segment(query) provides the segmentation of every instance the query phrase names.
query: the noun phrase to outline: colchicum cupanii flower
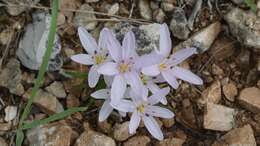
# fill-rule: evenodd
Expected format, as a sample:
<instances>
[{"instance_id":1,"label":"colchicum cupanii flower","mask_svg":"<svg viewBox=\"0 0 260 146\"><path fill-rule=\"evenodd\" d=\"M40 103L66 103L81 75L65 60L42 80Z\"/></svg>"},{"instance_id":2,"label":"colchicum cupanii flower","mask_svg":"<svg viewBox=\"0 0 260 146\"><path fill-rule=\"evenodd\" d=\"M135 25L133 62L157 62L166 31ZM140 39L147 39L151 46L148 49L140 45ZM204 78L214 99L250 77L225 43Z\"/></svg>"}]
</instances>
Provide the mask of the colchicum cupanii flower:
<instances>
[{"instance_id":1,"label":"colchicum cupanii flower","mask_svg":"<svg viewBox=\"0 0 260 146\"><path fill-rule=\"evenodd\" d=\"M154 117L165 118L173 118L174 116L173 112L169 109L160 107L160 103L167 105L167 95L170 91L170 87L160 88L160 83L167 82L172 88L177 89L179 85L177 79L181 79L190 83L197 85L201 85L203 82L199 77L188 70L180 67L178 65L192 55L196 53L196 48L190 48L182 49L172 54L171 55L172 44L168 27L165 23L160 26L160 33L159 48L149 54L139 56L136 52L136 42L134 33L130 31L125 34L122 44L118 41L112 31L107 28L101 30L98 44L84 28L79 27L78 31L81 42L84 48L88 54L80 54L72 56L71 59L76 62L87 65L92 65L89 71L88 82L90 87L95 87L101 75L104 75L104 79L107 85L106 89L101 89L91 94L92 97L96 99L103 99L105 100L99 112L99 121L103 121L107 119L110 114L116 109L122 116L126 116L128 112L132 113L129 126L129 133L134 134L142 120L146 128L151 134L154 137L159 140L163 139L163 133L160 128Z\"/></svg>"}]
</instances>

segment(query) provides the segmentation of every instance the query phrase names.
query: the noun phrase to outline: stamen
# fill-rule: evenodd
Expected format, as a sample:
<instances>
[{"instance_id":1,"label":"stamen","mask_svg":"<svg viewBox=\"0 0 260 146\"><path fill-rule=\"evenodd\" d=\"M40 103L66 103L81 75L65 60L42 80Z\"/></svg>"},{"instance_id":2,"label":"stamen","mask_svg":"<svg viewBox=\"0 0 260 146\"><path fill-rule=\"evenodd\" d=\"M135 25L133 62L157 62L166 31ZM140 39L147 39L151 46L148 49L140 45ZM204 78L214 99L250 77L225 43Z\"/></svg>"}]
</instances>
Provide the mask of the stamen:
<instances>
[{"instance_id":1,"label":"stamen","mask_svg":"<svg viewBox=\"0 0 260 146\"><path fill-rule=\"evenodd\" d=\"M144 104L142 104L137 107L137 111L141 113L144 113L145 109L145 108Z\"/></svg>"},{"instance_id":2,"label":"stamen","mask_svg":"<svg viewBox=\"0 0 260 146\"><path fill-rule=\"evenodd\" d=\"M168 66L164 63L161 63L159 66L159 68L161 71L166 69L167 67Z\"/></svg>"},{"instance_id":3,"label":"stamen","mask_svg":"<svg viewBox=\"0 0 260 146\"><path fill-rule=\"evenodd\" d=\"M119 66L119 71L120 73L124 73L130 71L129 65L125 63L122 61L123 63L122 62Z\"/></svg>"}]
</instances>

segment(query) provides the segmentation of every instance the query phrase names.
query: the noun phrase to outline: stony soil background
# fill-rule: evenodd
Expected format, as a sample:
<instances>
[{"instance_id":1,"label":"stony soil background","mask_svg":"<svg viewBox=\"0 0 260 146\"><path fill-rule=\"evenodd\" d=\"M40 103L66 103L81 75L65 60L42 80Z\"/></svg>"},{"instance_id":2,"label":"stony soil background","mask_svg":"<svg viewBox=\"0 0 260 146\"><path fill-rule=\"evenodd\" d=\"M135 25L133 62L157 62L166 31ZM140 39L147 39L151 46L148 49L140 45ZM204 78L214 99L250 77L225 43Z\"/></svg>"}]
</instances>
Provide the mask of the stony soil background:
<instances>
[{"instance_id":1,"label":"stony soil background","mask_svg":"<svg viewBox=\"0 0 260 146\"><path fill-rule=\"evenodd\" d=\"M58 19L58 29L56 42L60 42L61 46L57 46L49 67L43 85L38 93L28 120L42 119L54 113L58 113L70 107L89 106L86 112L77 113L65 119L26 131L26 139L23 145L46 146L113 146L117 145L132 146L143 146L147 145L164 146L232 146L253 146L260 145L260 80L259 76L260 68L260 0L256 1L256 12L252 12L242 0L150 0L60 0L60 11ZM145 53L153 49L151 46L158 44L158 25L153 23L167 23L171 31L175 51L184 47L194 46L199 49L199 54L195 55L182 64L184 68L189 68L204 80L204 86L194 86L183 82L178 90L173 90L168 97L168 108L173 110L176 115L173 119L166 120L158 119L165 136L165 140L159 142L152 138L144 128L139 128L136 135L128 135L128 117L122 118L115 112L106 121L101 123L97 121L98 112L103 101L92 100L89 95L95 90L87 87L86 78L82 77L68 77L64 75L64 70L70 70L82 72L87 72L87 67L74 63L68 58L72 55L83 52L76 30L77 26L84 25L94 36L98 37L99 31L105 26L114 30L120 40L125 30L132 29L137 37L138 49L139 53ZM39 62L30 45L36 48L44 48L45 43L39 43L39 38L46 41L43 34L50 24L44 21L49 10L49 1L39 0L18 0L2 0L0 7L0 146L14 146L15 132L21 111L24 106L31 89L39 67ZM96 11L106 13L110 16L86 13L82 11ZM118 15L125 18L111 17L111 15ZM31 49L28 54L27 49Z\"/></svg>"}]
</instances>

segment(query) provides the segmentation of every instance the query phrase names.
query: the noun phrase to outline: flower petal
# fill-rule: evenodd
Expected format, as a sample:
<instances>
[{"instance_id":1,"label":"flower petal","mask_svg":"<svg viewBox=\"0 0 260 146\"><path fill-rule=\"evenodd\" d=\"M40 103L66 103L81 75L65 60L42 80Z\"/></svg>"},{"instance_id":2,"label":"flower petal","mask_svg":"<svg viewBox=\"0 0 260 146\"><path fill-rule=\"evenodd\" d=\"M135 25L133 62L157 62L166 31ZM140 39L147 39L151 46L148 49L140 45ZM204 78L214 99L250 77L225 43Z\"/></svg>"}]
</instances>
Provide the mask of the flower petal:
<instances>
[{"instance_id":1,"label":"flower petal","mask_svg":"<svg viewBox=\"0 0 260 146\"><path fill-rule=\"evenodd\" d=\"M150 116L142 116L144 124L147 129L152 136L159 140L163 140L163 136L164 137L162 132L158 124L154 118Z\"/></svg>"},{"instance_id":2,"label":"flower petal","mask_svg":"<svg viewBox=\"0 0 260 146\"><path fill-rule=\"evenodd\" d=\"M100 50L107 49L106 39L107 35L107 33L104 27L100 32L98 44L98 48L99 46Z\"/></svg>"},{"instance_id":3,"label":"flower petal","mask_svg":"<svg viewBox=\"0 0 260 146\"><path fill-rule=\"evenodd\" d=\"M190 71L177 66L173 68L172 71L173 75L180 79L181 79L190 83L198 85L202 85L203 83L202 79Z\"/></svg>"},{"instance_id":4,"label":"flower petal","mask_svg":"<svg viewBox=\"0 0 260 146\"><path fill-rule=\"evenodd\" d=\"M81 64L88 65L93 65L94 63L93 59L92 59L91 55L83 54L79 54L71 56L71 59L76 62Z\"/></svg>"},{"instance_id":5,"label":"flower petal","mask_svg":"<svg viewBox=\"0 0 260 146\"><path fill-rule=\"evenodd\" d=\"M129 132L130 134L134 134L135 133L137 128L138 128L139 124L140 124L141 118L137 111L134 111L131 117L129 125Z\"/></svg>"},{"instance_id":6,"label":"flower petal","mask_svg":"<svg viewBox=\"0 0 260 146\"><path fill-rule=\"evenodd\" d=\"M141 94L139 95L144 95L143 91L142 87L143 89L143 84L141 79L138 74L139 73L137 73L134 71L130 72L129 72L125 74L125 78L127 81L127 82L131 87L134 91L136 93Z\"/></svg>"},{"instance_id":7,"label":"flower petal","mask_svg":"<svg viewBox=\"0 0 260 146\"><path fill-rule=\"evenodd\" d=\"M112 102L117 102L121 99L122 99L126 90L126 82L124 78L120 75L116 75L114 78L112 85L111 92L111 98Z\"/></svg>"},{"instance_id":8,"label":"flower petal","mask_svg":"<svg viewBox=\"0 0 260 146\"><path fill-rule=\"evenodd\" d=\"M96 41L87 31L84 27L79 27L78 30L78 32L81 43L86 51L87 52L90 54L94 54L95 51L99 49L98 48Z\"/></svg>"},{"instance_id":9,"label":"flower petal","mask_svg":"<svg viewBox=\"0 0 260 146\"><path fill-rule=\"evenodd\" d=\"M161 25L160 28L160 48L159 52L158 50L156 50L158 54L162 55L166 57L170 54L172 46L172 44L169 30L167 24L166 25L165 23Z\"/></svg>"},{"instance_id":10,"label":"flower petal","mask_svg":"<svg viewBox=\"0 0 260 146\"><path fill-rule=\"evenodd\" d=\"M129 100L125 100L124 99L120 100L116 102L111 101L110 104L111 106L119 111L124 112L133 112L135 110L135 106L133 102Z\"/></svg>"},{"instance_id":11,"label":"flower petal","mask_svg":"<svg viewBox=\"0 0 260 146\"><path fill-rule=\"evenodd\" d=\"M170 88L168 87L164 87L166 88L160 89L152 95L149 97L148 98L148 103L152 105L153 105L157 103L163 99L161 98L165 98L166 95L170 92Z\"/></svg>"},{"instance_id":12,"label":"flower petal","mask_svg":"<svg viewBox=\"0 0 260 146\"><path fill-rule=\"evenodd\" d=\"M107 88L111 88L113 81L113 76L110 76L104 75L103 78L104 76L104 80L106 84Z\"/></svg>"},{"instance_id":13,"label":"flower petal","mask_svg":"<svg viewBox=\"0 0 260 146\"><path fill-rule=\"evenodd\" d=\"M106 33L106 45L108 49L110 54L113 59L114 60L118 62L119 61L122 59L122 51L120 43L118 41L115 36L112 32L112 31L106 28L104 28L104 32Z\"/></svg>"},{"instance_id":14,"label":"flower petal","mask_svg":"<svg viewBox=\"0 0 260 146\"><path fill-rule=\"evenodd\" d=\"M99 80L100 75L97 71L96 66L92 66L89 71L88 76L88 81L89 87L93 88L93 86L94 88Z\"/></svg>"},{"instance_id":15,"label":"flower petal","mask_svg":"<svg viewBox=\"0 0 260 146\"><path fill-rule=\"evenodd\" d=\"M100 110L99 115L99 121L101 122L105 120L106 120L113 110L113 108L110 104L110 100L105 100L105 101Z\"/></svg>"},{"instance_id":16,"label":"flower petal","mask_svg":"<svg viewBox=\"0 0 260 146\"><path fill-rule=\"evenodd\" d=\"M164 57L155 53L156 52L151 52L153 53L143 55L139 57L138 56L135 60L135 68L138 69L139 69L153 65L158 64L164 59Z\"/></svg>"},{"instance_id":17,"label":"flower petal","mask_svg":"<svg viewBox=\"0 0 260 146\"><path fill-rule=\"evenodd\" d=\"M161 73L163 77L167 82L167 83L171 85L171 87L174 87L172 88L177 89L179 85L179 84L176 79L175 76L173 76L172 70L168 69L169 70L163 71Z\"/></svg>"},{"instance_id":18,"label":"flower petal","mask_svg":"<svg viewBox=\"0 0 260 146\"><path fill-rule=\"evenodd\" d=\"M185 48L187 49L183 49L176 52L171 55L170 58L172 61L172 65L176 65L182 62L192 55L197 53L197 49L195 48Z\"/></svg>"},{"instance_id":19,"label":"flower petal","mask_svg":"<svg viewBox=\"0 0 260 146\"><path fill-rule=\"evenodd\" d=\"M106 99L110 97L110 90L108 89L101 89L99 90L98 90L91 94L90 96L96 99Z\"/></svg>"},{"instance_id":20,"label":"flower petal","mask_svg":"<svg viewBox=\"0 0 260 146\"><path fill-rule=\"evenodd\" d=\"M169 110L168 109L157 106L147 106L145 110L145 114L146 113L152 116L164 118L173 118L174 116L173 112L172 112Z\"/></svg>"},{"instance_id":21,"label":"flower petal","mask_svg":"<svg viewBox=\"0 0 260 146\"><path fill-rule=\"evenodd\" d=\"M142 71L141 72L146 75L149 76L156 76L160 74L160 71L158 65L153 65L151 66L150 66L142 68Z\"/></svg>"},{"instance_id":22,"label":"flower petal","mask_svg":"<svg viewBox=\"0 0 260 146\"><path fill-rule=\"evenodd\" d=\"M105 63L98 67L100 68L97 69L98 73L105 75L111 76L117 74L118 73L117 64L113 62L109 62Z\"/></svg>"},{"instance_id":23,"label":"flower petal","mask_svg":"<svg viewBox=\"0 0 260 146\"><path fill-rule=\"evenodd\" d=\"M130 31L126 34L125 35L125 36L123 40L122 47L123 48L122 53L122 58L124 59L128 59L129 57L133 57L133 56L135 52L136 46L136 42L134 33L131 31Z\"/></svg>"}]
</instances>

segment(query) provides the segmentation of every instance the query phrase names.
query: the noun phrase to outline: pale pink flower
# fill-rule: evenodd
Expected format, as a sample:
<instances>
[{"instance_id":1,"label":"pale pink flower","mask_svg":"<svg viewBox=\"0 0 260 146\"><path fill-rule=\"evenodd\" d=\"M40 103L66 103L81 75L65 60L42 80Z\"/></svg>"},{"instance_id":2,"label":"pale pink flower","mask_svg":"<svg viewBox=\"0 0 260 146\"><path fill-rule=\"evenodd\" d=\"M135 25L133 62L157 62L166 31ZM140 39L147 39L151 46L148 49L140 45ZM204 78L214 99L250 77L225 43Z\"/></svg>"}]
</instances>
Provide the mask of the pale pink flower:
<instances>
[{"instance_id":1,"label":"pale pink flower","mask_svg":"<svg viewBox=\"0 0 260 146\"><path fill-rule=\"evenodd\" d=\"M160 128L160 127L156 121L153 117L168 118L173 118L174 114L169 110L158 106L154 106L161 100L161 97L165 96L169 93L170 89L169 87L161 89L159 91L149 97L148 97L146 101L139 95L134 92L130 92L130 97L131 97L133 101L125 100L123 99L119 101L116 105L112 105L112 106L120 111L127 112L131 112L133 113L130 120L129 127L129 133L131 134L135 133L139 125L141 120L143 121L145 126L152 136L159 140L163 140L163 134Z\"/></svg>"},{"instance_id":2,"label":"pale pink flower","mask_svg":"<svg viewBox=\"0 0 260 146\"><path fill-rule=\"evenodd\" d=\"M186 69L180 68L182 67L176 66L192 55L196 53L197 53L196 48L191 48L183 49L174 53L170 56L169 57L171 50L172 45L171 44L170 33L166 24L162 24L160 30L160 50L156 50L156 52L160 55L166 57L163 61L158 64L147 67L142 68L142 73L149 76L155 76L162 75L162 76L166 82L167 81L174 89L177 89L179 85L178 81L177 83L177 78L188 82L193 84L200 85L203 83L203 82L200 77L194 74L190 71Z\"/></svg>"},{"instance_id":3,"label":"pale pink flower","mask_svg":"<svg viewBox=\"0 0 260 146\"><path fill-rule=\"evenodd\" d=\"M115 62L109 62L105 63L97 69L100 74L111 76L115 76L112 85L111 92L111 96L112 102L116 102L120 99L122 98L128 83L131 87L131 88L137 92L142 92L141 88L143 88L142 82L139 76L139 73L142 67L151 65L160 62L160 61L162 57L160 57L154 53L153 53L139 57L136 52L136 42L135 37L132 31L129 31L125 36L123 40L122 45L118 42L114 35L109 29L105 29L107 38L106 43L108 49L111 56L114 61ZM145 95L147 93L143 93L145 97Z\"/></svg>"},{"instance_id":4,"label":"pale pink flower","mask_svg":"<svg viewBox=\"0 0 260 146\"><path fill-rule=\"evenodd\" d=\"M109 55L105 45L106 45L105 40L104 42L106 35L105 37L104 28L100 33L100 35L98 45L95 40L87 31L84 27L79 27L78 30L78 32L81 43L88 54L79 54L71 56L71 59L76 62L81 64L88 65L92 65L88 73L88 83L91 88L95 87L98 81L99 81L100 75L97 71L97 68L101 65L109 60Z\"/></svg>"}]
</instances>

